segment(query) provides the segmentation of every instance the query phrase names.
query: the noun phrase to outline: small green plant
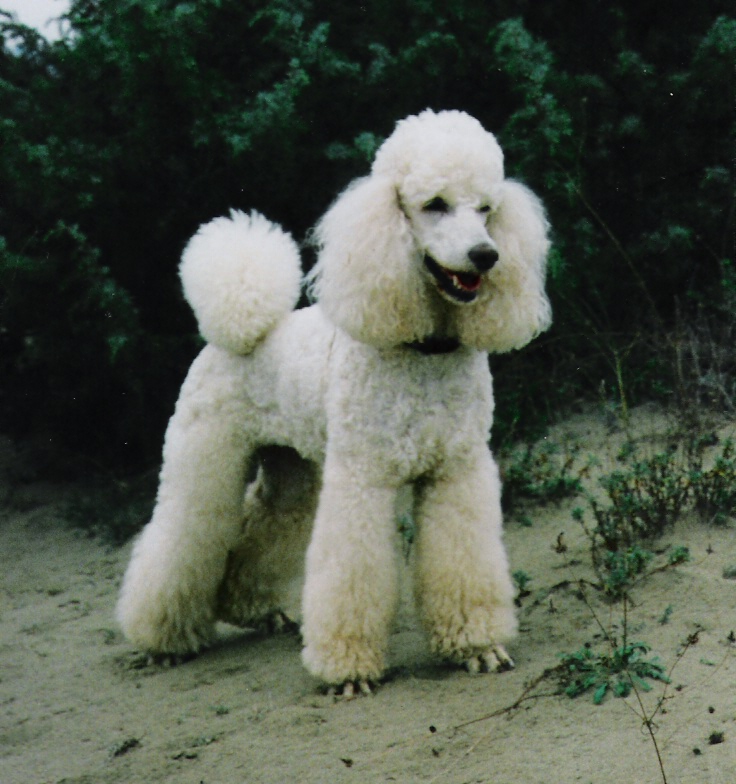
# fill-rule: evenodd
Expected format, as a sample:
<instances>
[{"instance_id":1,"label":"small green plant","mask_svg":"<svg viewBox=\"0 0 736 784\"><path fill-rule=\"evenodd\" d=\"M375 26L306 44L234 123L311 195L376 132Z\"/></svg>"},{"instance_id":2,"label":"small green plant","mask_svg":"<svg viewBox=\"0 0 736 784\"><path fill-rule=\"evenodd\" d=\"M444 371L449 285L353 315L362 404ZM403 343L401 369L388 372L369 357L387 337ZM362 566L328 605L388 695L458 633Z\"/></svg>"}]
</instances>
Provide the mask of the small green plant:
<instances>
[{"instance_id":1,"label":"small green plant","mask_svg":"<svg viewBox=\"0 0 736 784\"><path fill-rule=\"evenodd\" d=\"M610 506L604 507L591 497L590 503L598 525L598 532L603 539L607 549L612 550L630 547L642 538L651 538L660 534L674 523L681 513L687 500L690 484L686 473L679 463L676 450L667 450L644 460L635 461L629 470L614 472L601 478L601 483L610 501Z\"/></svg>"},{"instance_id":2,"label":"small green plant","mask_svg":"<svg viewBox=\"0 0 736 784\"><path fill-rule=\"evenodd\" d=\"M732 439L726 440L710 466L706 468L705 451L714 444L714 436L694 438L683 451L672 448L641 460L634 460L635 452L630 448L620 455L621 460L633 460L629 467L603 476L600 481L609 503L602 502L589 494L588 501L595 520L594 534L603 548L613 552L622 551L635 545L640 541L654 538L672 526L685 511L694 508L701 518L722 525L736 513L736 445ZM577 509L574 515L581 522L584 513Z\"/></svg>"},{"instance_id":3,"label":"small green plant","mask_svg":"<svg viewBox=\"0 0 736 784\"><path fill-rule=\"evenodd\" d=\"M688 547L684 546L677 546L671 550L668 556L668 563L672 566L679 565L690 561L690 552Z\"/></svg>"},{"instance_id":4,"label":"small green plant","mask_svg":"<svg viewBox=\"0 0 736 784\"><path fill-rule=\"evenodd\" d=\"M736 458L729 443L711 470L702 470L702 451L693 450L687 459L674 448L642 460L633 460L631 466L602 477L600 481L609 503L588 494L587 499L594 522L586 522L586 510L578 506L572 513L573 518L581 524L590 542L593 566L607 595L615 599L622 598L634 582L644 574L653 558L653 553L644 546L673 525L694 498L700 498L703 506L708 498L723 512L728 491L734 495L733 502L736 509L736 489L726 488L725 477L736 483ZM667 565L658 567L655 571L688 562L690 554L686 547L675 547L669 552ZM621 459L632 459L636 454L629 450Z\"/></svg>"},{"instance_id":5,"label":"small green plant","mask_svg":"<svg viewBox=\"0 0 736 784\"><path fill-rule=\"evenodd\" d=\"M602 478L601 483L608 502L587 494L589 509L578 507L571 514L582 526L590 542L593 565L600 582L597 586L610 599L621 600L624 610L621 638L603 625L585 594L584 581L579 581L580 594L590 609L608 645L601 653L588 644L573 653L562 654L558 672L565 693L572 698L591 691L594 704L601 704L609 693L622 698L633 694L638 708L629 704L648 732L655 752L664 784L667 780L663 759L657 740L655 718L663 707L672 671L689 647L697 641L697 635L690 637L668 673L645 642L630 642L627 612L632 587L646 575L678 566L690 560L690 550L684 546L672 546L666 552L666 560L652 569L654 554L643 546L672 526L681 514L694 508L709 521L725 519L736 511L736 451L730 441L725 443L719 455L704 460L705 448L715 445L713 438L697 440L693 446L665 451L645 460L637 460L635 448L628 443L618 456L627 467ZM652 680L665 683L661 696L653 707L645 707L641 694L652 690ZM674 609L669 604L659 619L660 624L668 624ZM585 519L592 509L593 522Z\"/></svg>"},{"instance_id":6,"label":"small green plant","mask_svg":"<svg viewBox=\"0 0 736 784\"><path fill-rule=\"evenodd\" d=\"M635 545L623 551L610 551L604 550L602 554L598 554L599 562L594 563L606 594L615 599L621 598L628 590L635 579L643 573L653 558L653 553Z\"/></svg>"},{"instance_id":7,"label":"small green plant","mask_svg":"<svg viewBox=\"0 0 736 784\"><path fill-rule=\"evenodd\" d=\"M595 653L590 646L584 646L576 652L561 655L560 677L565 692L571 699L592 690L594 704L600 705L609 692L618 697L627 697L636 687L644 691L650 691L652 687L648 680L656 680L668 683L669 679L664 668L656 657L648 658L649 646L642 642L631 642L611 649L609 653Z\"/></svg>"},{"instance_id":8,"label":"small green plant","mask_svg":"<svg viewBox=\"0 0 736 784\"><path fill-rule=\"evenodd\" d=\"M704 465L704 448L711 445L711 441L702 438L694 441L689 451L689 477L690 491L694 507L701 519L723 526L729 517L736 514L736 446L731 438L725 441L720 453L716 456L712 466L706 469Z\"/></svg>"},{"instance_id":9,"label":"small green plant","mask_svg":"<svg viewBox=\"0 0 736 784\"><path fill-rule=\"evenodd\" d=\"M519 507L523 500L529 500L536 503L559 500L575 495L581 491L581 472L574 472L575 459L579 450L577 445L562 455L558 446L545 441L538 445L527 445L511 453L504 463L503 504L507 512Z\"/></svg>"},{"instance_id":10,"label":"small green plant","mask_svg":"<svg viewBox=\"0 0 736 784\"><path fill-rule=\"evenodd\" d=\"M532 578L529 574L522 570L513 571L512 577L517 588L517 598L520 599L530 595L530 592L527 587Z\"/></svg>"}]
</instances>

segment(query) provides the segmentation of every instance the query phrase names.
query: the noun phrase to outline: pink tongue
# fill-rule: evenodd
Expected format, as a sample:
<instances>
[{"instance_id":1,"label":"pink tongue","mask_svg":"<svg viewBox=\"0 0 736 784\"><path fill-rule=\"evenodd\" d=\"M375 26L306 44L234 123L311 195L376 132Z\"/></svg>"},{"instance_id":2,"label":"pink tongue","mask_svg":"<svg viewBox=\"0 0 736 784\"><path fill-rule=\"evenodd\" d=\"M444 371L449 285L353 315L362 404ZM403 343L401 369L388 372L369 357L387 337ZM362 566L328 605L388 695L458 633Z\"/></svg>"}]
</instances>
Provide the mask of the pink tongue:
<instances>
[{"instance_id":1,"label":"pink tongue","mask_svg":"<svg viewBox=\"0 0 736 784\"><path fill-rule=\"evenodd\" d=\"M480 287L481 281L480 276L470 275L463 275L462 278L459 274L453 273L451 275L453 282L457 287L470 292L476 291Z\"/></svg>"}]
</instances>

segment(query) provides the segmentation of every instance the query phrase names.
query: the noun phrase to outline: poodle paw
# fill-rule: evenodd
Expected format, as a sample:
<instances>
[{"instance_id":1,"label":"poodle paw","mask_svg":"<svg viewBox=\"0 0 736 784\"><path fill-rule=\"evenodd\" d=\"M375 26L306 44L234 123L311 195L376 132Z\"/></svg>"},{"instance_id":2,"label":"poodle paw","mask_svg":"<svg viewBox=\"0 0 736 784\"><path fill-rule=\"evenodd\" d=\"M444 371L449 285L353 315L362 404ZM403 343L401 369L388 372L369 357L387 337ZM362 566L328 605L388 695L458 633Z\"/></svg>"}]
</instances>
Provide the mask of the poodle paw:
<instances>
[{"instance_id":1,"label":"poodle paw","mask_svg":"<svg viewBox=\"0 0 736 784\"><path fill-rule=\"evenodd\" d=\"M175 667L191 661L198 657L198 653L190 652L192 653L181 654L159 653L154 654L150 653L146 655L146 666L156 666L166 668Z\"/></svg>"},{"instance_id":2,"label":"poodle paw","mask_svg":"<svg viewBox=\"0 0 736 784\"><path fill-rule=\"evenodd\" d=\"M502 645L495 645L480 654L474 656L465 661L465 667L471 674L497 672L503 672L513 669L515 665L513 661Z\"/></svg>"},{"instance_id":3,"label":"poodle paw","mask_svg":"<svg viewBox=\"0 0 736 784\"><path fill-rule=\"evenodd\" d=\"M299 624L281 611L277 610L267 616L259 625L266 633L273 634L297 634L300 630Z\"/></svg>"},{"instance_id":4,"label":"poodle paw","mask_svg":"<svg viewBox=\"0 0 736 784\"><path fill-rule=\"evenodd\" d=\"M357 680L355 681L347 681L339 686L333 686L329 688L327 693L331 696L340 697L345 701L349 701L361 696L372 696L374 692L370 681L366 680Z\"/></svg>"},{"instance_id":5,"label":"poodle paw","mask_svg":"<svg viewBox=\"0 0 736 784\"><path fill-rule=\"evenodd\" d=\"M161 667L165 668L177 666L185 663L195 658L198 654L194 653L184 654L176 654L141 652L134 652L125 656L121 661L126 670L143 670L152 667Z\"/></svg>"}]
</instances>

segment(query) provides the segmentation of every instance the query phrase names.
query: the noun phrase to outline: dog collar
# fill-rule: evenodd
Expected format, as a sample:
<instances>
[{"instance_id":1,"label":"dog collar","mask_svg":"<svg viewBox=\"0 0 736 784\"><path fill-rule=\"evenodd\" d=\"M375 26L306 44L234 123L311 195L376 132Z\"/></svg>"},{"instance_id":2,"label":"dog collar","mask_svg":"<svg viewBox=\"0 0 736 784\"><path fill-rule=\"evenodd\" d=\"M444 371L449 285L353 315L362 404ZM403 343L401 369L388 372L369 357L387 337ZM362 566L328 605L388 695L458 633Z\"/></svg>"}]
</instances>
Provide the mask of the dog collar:
<instances>
[{"instance_id":1,"label":"dog collar","mask_svg":"<svg viewBox=\"0 0 736 784\"><path fill-rule=\"evenodd\" d=\"M459 340L455 338L436 336L428 336L422 340L410 342L405 344L407 347L425 355L438 355L451 353L457 350L461 345Z\"/></svg>"}]
</instances>

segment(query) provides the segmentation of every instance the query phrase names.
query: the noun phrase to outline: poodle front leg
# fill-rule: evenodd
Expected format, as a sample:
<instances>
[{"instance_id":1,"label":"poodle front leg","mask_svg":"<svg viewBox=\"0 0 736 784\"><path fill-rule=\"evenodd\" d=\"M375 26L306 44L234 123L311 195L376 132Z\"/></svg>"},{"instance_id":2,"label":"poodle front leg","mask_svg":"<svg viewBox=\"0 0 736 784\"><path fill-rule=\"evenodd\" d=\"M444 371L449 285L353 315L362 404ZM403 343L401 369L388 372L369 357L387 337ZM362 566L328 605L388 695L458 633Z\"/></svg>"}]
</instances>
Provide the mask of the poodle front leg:
<instances>
[{"instance_id":1,"label":"poodle front leg","mask_svg":"<svg viewBox=\"0 0 736 784\"><path fill-rule=\"evenodd\" d=\"M344 695L351 696L356 686L364 692L369 691L369 682L378 680L382 675L387 644L398 601L398 563L395 542L396 532L394 516L396 488L372 484L358 466L345 466L327 458L313 536L307 552L306 579L303 600L303 661L310 672L328 684L345 686Z\"/></svg>"},{"instance_id":2,"label":"poodle front leg","mask_svg":"<svg viewBox=\"0 0 736 784\"><path fill-rule=\"evenodd\" d=\"M184 385L174 414L167 429L157 502L152 518L136 542L124 579L117 609L117 617L127 638L137 646L152 653L185 654L195 652L208 643L213 635L217 592L224 575L228 550L240 532L246 468L251 449L243 425L243 404L237 395L236 358L229 358L213 349L205 349L195 362Z\"/></svg>"},{"instance_id":3,"label":"poodle front leg","mask_svg":"<svg viewBox=\"0 0 736 784\"><path fill-rule=\"evenodd\" d=\"M502 538L502 521L500 503L500 482L496 465L485 445L479 445L448 472L420 487L417 508L417 558L416 587L417 597L433 651L444 659L465 664L470 671L503 669L514 665L501 645L515 635L517 627L513 602L514 591Z\"/></svg>"}]
</instances>

